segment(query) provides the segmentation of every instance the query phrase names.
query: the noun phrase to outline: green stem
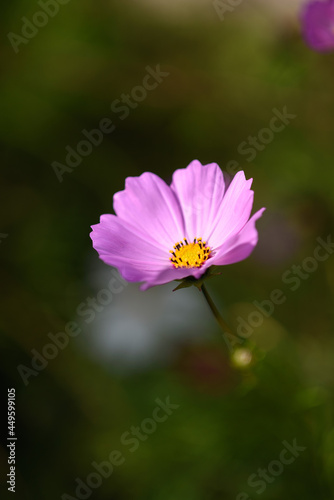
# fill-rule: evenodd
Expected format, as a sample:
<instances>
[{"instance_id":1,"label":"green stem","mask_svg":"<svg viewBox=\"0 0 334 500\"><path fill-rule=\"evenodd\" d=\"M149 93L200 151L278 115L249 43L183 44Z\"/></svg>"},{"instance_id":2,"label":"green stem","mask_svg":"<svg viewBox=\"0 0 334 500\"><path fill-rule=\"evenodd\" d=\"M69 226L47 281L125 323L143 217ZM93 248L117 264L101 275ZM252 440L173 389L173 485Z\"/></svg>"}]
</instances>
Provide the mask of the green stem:
<instances>
[{"instance_id":1,"label":"green stem","mask_svg":"<svg viewBox=\"0 0 334 500\"><path fill-rule=\"evenodd\" d=\"M233 331L231 329L222 317L219 312L208 292L204 284L202 284L201 289L206 300L212 312L223 331L226 332L230 333L234 335Z\"/></svg>"}]
</instances>

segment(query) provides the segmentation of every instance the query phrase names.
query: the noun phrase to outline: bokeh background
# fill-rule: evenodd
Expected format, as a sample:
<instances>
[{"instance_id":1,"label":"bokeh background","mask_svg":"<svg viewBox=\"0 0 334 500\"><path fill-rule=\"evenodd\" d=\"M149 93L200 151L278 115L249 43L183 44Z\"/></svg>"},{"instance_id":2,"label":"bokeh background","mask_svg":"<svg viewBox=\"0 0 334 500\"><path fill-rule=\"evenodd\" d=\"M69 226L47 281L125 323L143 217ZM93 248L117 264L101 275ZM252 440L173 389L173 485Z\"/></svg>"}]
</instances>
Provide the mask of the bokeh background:
<instances>
[{"instance_id":1,"label":"bokeh background","mask_svg":"<svg viewBox=\"0 0 334 500\"><path fill-rule=\"evenodd\" d=\"M16 389L16 496L23 500L90 498L100 500L172 500L334 499L333 330L334 258L331 254L296 282L292 266L309 265L319 237L325 240L333 234L334 206L334 55L313 53L302 40L299 17L302 1L247 0L226 11L209 0L121 0L72 0L58 5L58 12L24 42L19 41L15 51L8 33L22 36L23 16L31 21L41 8L37 2L15 0L1 5L1 182L0 254L1 258L1 390L5 403L8 387ZM232 353L201 295L195 287L173 292L174 283L140 293L138 285L121 283L92 248L88 232L102 213L112 213L112 193L124 188L124 178L152 170L169 182L174 169L187 166L195 157L204 163L216 162L224 169L232 163L254 179L255 208L268 207L258 225L260 242L249 260L227 267L207 285L224 317L236 328L239 316L246 320L256 309L254 302L268 300L273 290L280 289L286 298ZM65 165L66 147L76 148L84 138L82 131L95 129L107 117L116 127L70 172L64 172L60 183L53 166L55 161ZM169 75L122 119L110 105L142 83L148 69L158 66ZM270 125L274 109L284 110L296 116L250 161L239 145ZM120 440L134 426L148 425L158 400L167 400L178 407L132 450ZM294 443L304 448L290 465L255 487L250 478L279 458L284 442ZM125 461L97 486L77 493L78 477L87 485L87 477L95 470L92 463L108 461L112 450L119 450ZM49 348L50 358L34 370L33 357L52 343L50 335L62 333L74 321L80 332L61 348ZM3 498L10 498L5 482L8 471L5 423L0 456ZM116 279L119 294L104 295L110 279Z\"/></svg>"}]
</instances>

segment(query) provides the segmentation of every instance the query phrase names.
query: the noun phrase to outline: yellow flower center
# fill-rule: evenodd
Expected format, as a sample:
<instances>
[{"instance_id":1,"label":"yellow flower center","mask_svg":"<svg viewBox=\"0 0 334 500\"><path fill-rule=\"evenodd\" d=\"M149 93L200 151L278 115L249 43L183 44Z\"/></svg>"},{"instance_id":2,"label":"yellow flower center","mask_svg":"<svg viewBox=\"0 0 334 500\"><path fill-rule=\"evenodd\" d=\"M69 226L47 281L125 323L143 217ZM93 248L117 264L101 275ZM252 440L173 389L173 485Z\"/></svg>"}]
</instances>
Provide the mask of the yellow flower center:
<instances>
[{"instance_id":1,"label":"yellow flower center","mask_svg":"<svg viewBox=\"0 0 334 500\"><path fill-rule=\"evenodd\" d=\"M204 262L209 258L211 252L210 247L206 246L206 242L202 242L202 238L195 238L192 243L188 243L187 239L185 237L184 240L180 242L176 243L173 250L169 252L173 255L170 259L173 264L175 268L186 268L201 267Z\"/></svg>"}]
</instances>

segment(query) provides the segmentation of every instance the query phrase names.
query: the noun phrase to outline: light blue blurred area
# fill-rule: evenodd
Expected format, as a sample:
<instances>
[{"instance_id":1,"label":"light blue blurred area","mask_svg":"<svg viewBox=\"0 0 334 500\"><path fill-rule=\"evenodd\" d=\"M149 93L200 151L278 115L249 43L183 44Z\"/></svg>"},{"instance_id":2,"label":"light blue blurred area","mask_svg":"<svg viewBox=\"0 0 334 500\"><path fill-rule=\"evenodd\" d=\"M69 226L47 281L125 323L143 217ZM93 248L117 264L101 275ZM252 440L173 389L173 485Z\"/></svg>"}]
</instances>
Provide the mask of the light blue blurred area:
<instances>
[{"instance_id":1,"label":"light blue blurred area","mask_svg":"<svg viewBox=\"0 0 334 500\"><path fill-rule=\"evenodd\" d=\"M159 366L166 366L174 360L180 347L184 344L202 342L211 338L210 329L215 326L214 321L210 315L210 311L197 289L171 291L178 285L175 281L164 286L154 287L144 292L140 290L138 284L129 283L120 286L120 291L115 295L110 296L110 304L105 306L99 304L102 310L97 312L93 323L89 314L95 314L88 306L81 311L86 311L86 323L79 316L76 320L83 330L80 340L81 347L85 350L95 359L113 371L124 373L140 370L146 370ZM96 271L91 277L96 294L105 289L113 274L105 265L96 266ZM108 302L108 295L106 295L104 303Z\"/></svg>"}]
</instances>

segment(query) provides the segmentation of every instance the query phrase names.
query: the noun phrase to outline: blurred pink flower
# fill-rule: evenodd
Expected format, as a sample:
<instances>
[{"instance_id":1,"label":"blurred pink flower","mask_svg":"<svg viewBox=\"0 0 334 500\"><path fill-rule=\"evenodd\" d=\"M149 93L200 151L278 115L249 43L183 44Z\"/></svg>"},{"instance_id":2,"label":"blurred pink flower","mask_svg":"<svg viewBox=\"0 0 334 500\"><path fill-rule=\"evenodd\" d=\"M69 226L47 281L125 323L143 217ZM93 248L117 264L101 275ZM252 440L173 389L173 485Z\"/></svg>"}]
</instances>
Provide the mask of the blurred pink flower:
<instances>
[{"instance_id":1,"label":"blurred pink flower","mask_svg":"<svg viewBox=\"0 0 334 500\"><path fill-rule=\"evenodd\" d=\"M321 1L318 0L309 2L303 9L301 18L304 37L308 45L313 49L317 51L327 51L334 50L334 0L327 0Z\"/></svg>"},{"instance_id":2,"label":"blurred pink flower","mask_svg":"<svg viewBox=\"0 0 334 500\"><path fill-rule=\"evenodd\" d=\"M254 222L262 215L264 208L258 211L249 219L252 209L254 193L250 188L253 179L246 180L243 171L238 172L231 182L227 181L218 165L214 163L203 166L199 161L195 160L187 168L175 170L170 187L156 174L146 172L138 177L130 177L126 179L125 190L114 194L114 208L116 215L106 214L101 216L100 223L92 226L91 237L95 248L104 262L117 268L124 279L131 282L144 282L140 289L145 290L150 287L191 276L198 280L212 265L219 266L235 263L248 257L257 243L258 235Z\"/></svg>"}]
</instances>

